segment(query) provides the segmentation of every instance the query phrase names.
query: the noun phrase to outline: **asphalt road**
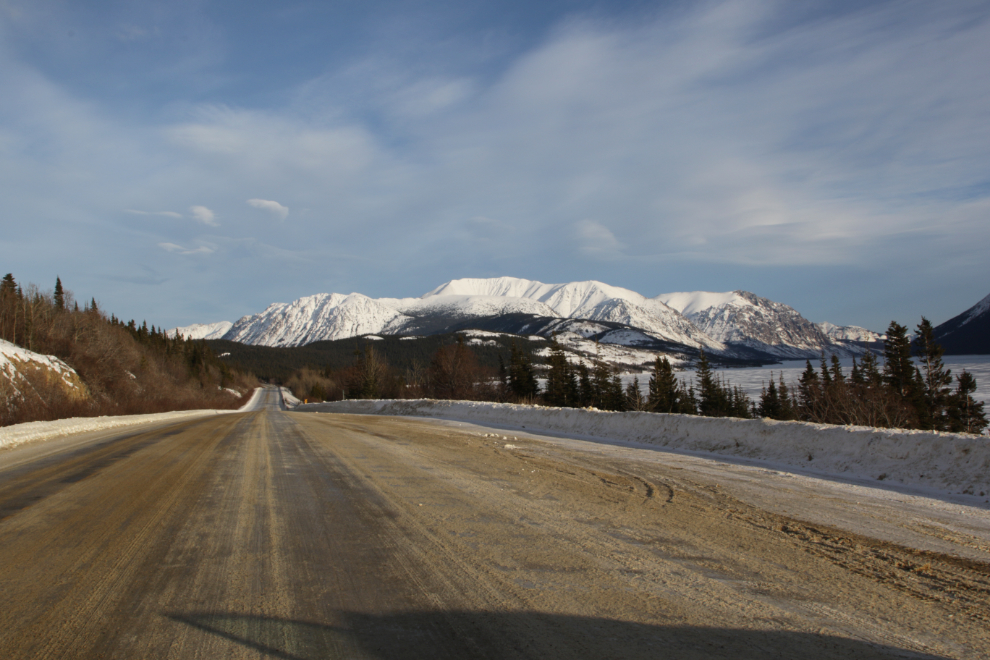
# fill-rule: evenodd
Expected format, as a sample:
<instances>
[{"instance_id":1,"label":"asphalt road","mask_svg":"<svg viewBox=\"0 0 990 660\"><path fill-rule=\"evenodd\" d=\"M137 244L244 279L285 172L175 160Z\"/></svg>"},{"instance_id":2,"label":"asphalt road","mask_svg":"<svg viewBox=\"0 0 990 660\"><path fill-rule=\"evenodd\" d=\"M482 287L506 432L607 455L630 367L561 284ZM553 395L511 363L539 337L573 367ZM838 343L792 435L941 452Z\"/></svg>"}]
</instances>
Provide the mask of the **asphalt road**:
<instances>
[{"instance_id":1,"label":"asphalt road","mask_svg":"<svg viewBox=\"0 0 990 660\"><path fill-rule=\"evenodd\" d=\"M623 459L528 438L515 440L420 420L284 412L276 390L269 390L259 411L209 417L158 428L108 434L50 455L0 452L0 658L745 658L990 657L990 568L986 563L903 547L765 511L679 469Z\"/></svg>"}]
</instances>

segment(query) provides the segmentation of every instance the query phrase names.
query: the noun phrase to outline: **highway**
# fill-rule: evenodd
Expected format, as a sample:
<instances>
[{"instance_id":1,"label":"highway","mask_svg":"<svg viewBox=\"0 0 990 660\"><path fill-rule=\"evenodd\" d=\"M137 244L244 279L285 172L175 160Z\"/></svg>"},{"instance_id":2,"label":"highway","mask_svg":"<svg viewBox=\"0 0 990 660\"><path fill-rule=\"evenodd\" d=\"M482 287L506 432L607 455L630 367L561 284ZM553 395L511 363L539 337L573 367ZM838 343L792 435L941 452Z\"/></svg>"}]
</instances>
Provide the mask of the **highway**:
<instances>
[{"instance_id":1,"label":"highway","mask_svg":"<svg viewBox=\"0 0 990 660\"><path fill-rule=\"evenodd\" d=\"M392 658L990 658L990 565L983 561L905 547L839 528L810 524L752 504L721 485L657 458L648 463L583 442L565 445L530 436L515 438L433 421L284 411L277 388L264 391L257 410L103 434L51 454L29 447L0 453L0 658Z\"/></svg>"}]
</instances>

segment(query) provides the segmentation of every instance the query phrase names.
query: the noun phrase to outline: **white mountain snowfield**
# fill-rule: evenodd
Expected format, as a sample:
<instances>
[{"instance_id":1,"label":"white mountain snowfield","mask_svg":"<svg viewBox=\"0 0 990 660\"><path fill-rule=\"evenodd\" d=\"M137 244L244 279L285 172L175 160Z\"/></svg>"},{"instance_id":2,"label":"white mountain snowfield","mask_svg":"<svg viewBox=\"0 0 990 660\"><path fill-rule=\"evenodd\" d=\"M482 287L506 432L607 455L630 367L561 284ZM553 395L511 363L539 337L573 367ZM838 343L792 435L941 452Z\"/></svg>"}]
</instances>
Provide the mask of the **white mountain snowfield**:
<instances>
[{"instance_id":1,"label":"white mountain snowfield","mask_svg":"<svg viewBox=\"0 0 990 660\"><path fill-rule=\"evenodd\" d=\"M647 297L634 291L594 281L551 284L511 277L487 278L467 278L450 281L418 298L369 298L360 294L318 294L287 303L273 303L263 313L242 317L221 338L249 344L269 346L298 346L320 340L332 340L371 334L401 334L409 329L419 334L424 320L459 321L517 314L571 322L560 325L559 331L596 334L608 331L612 327L601 323L621 324L632 328L602 336L600 342L642 344L659 340L715 352L731 352L733 345L757 350L781 357L809 357L824 349L832 351L863 352L855 341L875 341L877 334L858 328L831 326L829 332L805 319L794 308L742 291L724 293L684 292ZM222 323L176 329L193 338L217 338Z\"/></svg>"},{"instance_id":2,"label":"white mountain snowfield","mask_svg":"<svg viewBox=\"0 0 990 660\"><path fill-rule=\"evenodd\" d=\"M187 326L175 328L167 332L168 335L173 337L181 334L185 338L191 340L205 340L220 339L224 337L234 324L225 320L220 322L203 324L194 324Z\"/></svg>"},{"instance_id":3,"label":"white mountain snowfield","mask_svg":"<svg viewBox=\"0 0 990 660\"><path fill-rule=\"evenodd\" d=\"M792 471L856 479L878 486L903 486L922 491L965 496L978 503L990 502L990 442L980 436L920 431L773 421L768 419L749 420L635 412L617 413L588 409L558 408L482 402L425 400L353 400L298 406L296 411L425 417L473 423L528 433L547 432L569 437L610 442L626 442L650 445L677 452L688 452L741 459Z\"/></svg>"}]
</instances>

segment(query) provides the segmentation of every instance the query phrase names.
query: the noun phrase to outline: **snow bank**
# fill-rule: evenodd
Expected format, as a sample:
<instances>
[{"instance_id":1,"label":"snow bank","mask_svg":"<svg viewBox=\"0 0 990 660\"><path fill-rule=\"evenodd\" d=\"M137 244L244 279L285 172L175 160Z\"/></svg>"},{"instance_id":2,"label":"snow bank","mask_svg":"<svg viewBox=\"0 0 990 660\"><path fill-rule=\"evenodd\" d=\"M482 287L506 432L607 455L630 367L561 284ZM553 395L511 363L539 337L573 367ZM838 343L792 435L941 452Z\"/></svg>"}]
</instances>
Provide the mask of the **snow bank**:
<instances>
[{"instance_id":1,"label":"snow bank","mask_svg":"<svg viewBox=\"0 0 990 660\"><path fill-rule=\"evenodd\" d=\"M767 420L749 420L646 413L616 413L585 409L555 408L476 402L418 400L357 400L299 406L299 411L423 416L603 439L644 443L669 448L756 460L822 474L868 479L894 484L931 489L947 493L985 496L990 490L990 440L978 436L838 426Z\"/></svg>"},{"instance_id":2,"label":"snow bank","mask_svg":"<svg viewBox=\"0 0 990 660\"><path fill-rule=\"evenodd\" d=\"M104 430L127 426L155 422L177 420L194 417L236 412L231 410L193 410L151 414L93 417L89 418L72 418L52 421L30 422L0 428L0 449L11 448L27 442L50 439L73 434Z\"/></svg>"},{"instance_id":3,"label":"snow bank","mask_svg":"<svg viewBox=\"0 0 990 660\"><path fill-rule=\"evenodd\" d=\"M256 388L250 400L238 410L225 410L203 409L150 414L71 418L59 420L22 423L0 428L0 449L8 449L28 442L52 439L58 437L79 433L91 432L147 423L160 422L246 411L251 410L262 393L262 388Z\"/></svg>"}]
</instances>

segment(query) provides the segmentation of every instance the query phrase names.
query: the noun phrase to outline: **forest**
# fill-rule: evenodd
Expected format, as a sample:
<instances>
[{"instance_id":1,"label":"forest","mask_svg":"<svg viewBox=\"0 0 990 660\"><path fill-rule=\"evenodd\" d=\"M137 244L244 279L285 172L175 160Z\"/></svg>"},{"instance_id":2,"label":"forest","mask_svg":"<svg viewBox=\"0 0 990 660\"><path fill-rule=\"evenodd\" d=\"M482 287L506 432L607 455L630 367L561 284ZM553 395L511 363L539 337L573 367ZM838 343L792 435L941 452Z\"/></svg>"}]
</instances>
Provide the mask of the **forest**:
<instances>
[{"instance_id":1,"label":"forest","mask_svg":"<svg viewBox=\"0 0 990 660\"><path fill-rule=\"evenodd\" d=\"M34 352L59 358L78 373L81 387L69 387L45 370L25 369L17 382L0 377L0 426L29 421L50 420L71 417L149 413L202 408L228 409L238 407L257 383L254 377L221 361L204 342L166 336L162 329L133 321L124 322L104 312L93 298L81 306L57 277L54 290L43 292L35 285L21 286L10 272L0 281L0 339Z\"/></svg>"}]
</instances>

